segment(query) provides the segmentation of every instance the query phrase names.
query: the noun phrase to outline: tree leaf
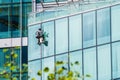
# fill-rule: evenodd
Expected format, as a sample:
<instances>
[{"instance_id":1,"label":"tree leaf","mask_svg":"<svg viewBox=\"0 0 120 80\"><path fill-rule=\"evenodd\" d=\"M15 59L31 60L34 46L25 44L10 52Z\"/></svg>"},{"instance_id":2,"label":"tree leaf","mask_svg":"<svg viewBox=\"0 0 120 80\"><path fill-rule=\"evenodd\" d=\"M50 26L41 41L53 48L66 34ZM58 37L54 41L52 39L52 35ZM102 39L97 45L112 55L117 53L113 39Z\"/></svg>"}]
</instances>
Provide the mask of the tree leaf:
<instances>
[{"instance_id":1,"label":"tree leaf","mask_svg":"<svg viewBox=\"0 0 120 80\"><path fill-rule=\"evenodd\" d=\"M12 56L13 58L17 58L18 56L18 54L17 53L13 53Z\"/></svg>"},{"instance_id":2,"label":"tree leaf","mask_svg":"<svg viewBox=\"0 0 120 80\"><path fill-rule=\"evenodd\" d=\"M42 71L40 69L37 73L38 76L41 76L42 75Z\"/></svg>"},{"instance_id":3,"label":"tree leaf","mask_svg":"<svg viewBox=\"0 0 120 80\"><path fill-rule=\"evenodd\" d=\"M80 64L79 61L75 61L75 64L78 65Z\"/></svg>"},{"instance_id":4,"label":"tree leaf","mask_svg":"<svg viewBox=\"0 0 120 80\"><path fill-rule=\"evenodd\" d=\"M48 80L54 80L55 78L54 74L53 73L49 73L51 74L48 74Z\"/></svg>"},{"instance_id":5,"label":"tree leaf","mask_svg":"<svg viewBox=\"0 0 120 80\"><path fill-rule=\"evenodd\" d=\"M3 49L3 53L5 53L10 49L5 49L7 48Z\"/></svg>"},{"instance_id":6,"label":"tree leaf","mask_svg":"<svg viewBox=\"0 0 120 80\"><path fill-rule=\"evenodd\" d=\"M17 77L13 77L12 80L17 80Z\"/></svg>"},{"instance_id":7,"label":"tree leaf","mask_svg":"<svg viewBox=\"0 0 120 80\"><path fill-rule=\"evenodd\" d=\"M86 74L86 77L91 77L91 75L90 74Z\"/></svg>"},{"instance_id":8,"label":"tree leaf","mask_svg":"<svg viewBox=\"0 0 120 80\"><path fill-rule=\"evenodd\" d=\"M32 78L31 80L36 80L36 78Z\"/></svg>"},{"instance_id":9,"label":"tree leaf","mask_svg":"<svg viewBox=\"0 0 120 80\"><path fill-rule=\"evenodd\" d=\"M63 68L59 68L57 71L57 74L59 74L63 73L64 69Z\"/></svg>"},{"instance_id":10,"label":"tree leaf","mask_svg":"<svg viewBox=\"0 0 120 80\"><path fill-rule=\"evenodd\" d=\"M73 77L74 74L73 71L69 71L68 73L68 77Z\"/></svg>"},{"instance_id":11,"label":"tree leaf","mask_svg":"<svg viewBox=\"0 0 120 80\"><path fill-rule=\"evenodd\" d=\"M17 67L15 66L11 66L10 69L11 70L13 71L16 70Z\"/></svg>"},{"instance_id":12,"label":"tree leaf","mask_svg":"<svg viewBox=\"0 0 120 80\"><path fill-rule=\"evenodd\" d=\"M5 58L8 59L10 58L10 55L5 55Z\"/></svg>"},{"instance_id":13,"label":"tree leaf","mask_svg":"<svg viewBox=\"0 0 120 80\"><path fill-rule=\"evenodd\" d=\"M56 66L63 65L65 63L62 61L56 61Z\"/></svg>"},{"instance_id":14,"label":"tree leaf","mask_svg":"<svg viewBox=\"0 0 120 80\"><path fill-rule=\"evenodd\" d=\"M20 49L20 46L16 46L15 49Z\"/></svg>"},{"instance_id":15,"label":"tree leaf","mask_svg":"<svg viewBox=\"0 0 120 80\"><path fill-rule=\"evenodd\" d=\"M47 67L45 67L44 70L44 72L49 72L49 68Z\"/></svg>"}]
</instances>

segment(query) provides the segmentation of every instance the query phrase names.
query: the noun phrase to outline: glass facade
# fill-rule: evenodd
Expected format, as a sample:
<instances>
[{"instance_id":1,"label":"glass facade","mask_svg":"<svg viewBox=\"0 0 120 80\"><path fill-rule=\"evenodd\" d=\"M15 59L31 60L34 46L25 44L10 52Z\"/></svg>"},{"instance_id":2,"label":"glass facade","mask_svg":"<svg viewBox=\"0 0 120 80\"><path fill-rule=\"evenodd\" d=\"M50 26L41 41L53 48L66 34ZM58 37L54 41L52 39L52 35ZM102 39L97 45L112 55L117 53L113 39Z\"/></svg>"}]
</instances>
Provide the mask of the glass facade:
<instances>
[{"instance_id":1,"label":"glass facade","mask_svg":"<svg viewBox=\"0 0 120 80\"><path fill-rule=\"evenodd\" d=\"M120 17L119 19L120 9L120 4L116 4L118 5L114 5L85 12L74 15L47 21L46 22L42 22L35 24L29 26L29 30L28 34L29 42L28 55L29 55L28 59L28 63L36 63L37 61L41 61L38 65L42 66L43 67L38 67L42 69L46 66L50 67L52 69L58 69L57 67L53 66L56 61L61 61L61 60L67 63L67 64L63 65L70 70L79 70L79 72L83 75L87 74L87 73L91 75L91 78L85 78L85 80L111 80L115 79L115 80L120 78L120 67L119 62L120 64L119 56L120 44L119 25ZM37 39L35 37L35 32L40 28L42 28L45 32L49 33L49 37L47 38L48 42L48 47L47 47L43 45L39 46L37 43ZM80 62L81 65L77 68L77 65L76 67L72 67L70 63L76 61L76 60ZM46 74L43 74L41 78L38 80L46 80ZM30 75L34 75L36 73L30 73ZM35 72L37 69L36 67ZM31 67L32 68L35 66Z\"/></svg>"},{"instance_id":2,"label":"glass facade","mask_svg":"<svg viewBox=\"0 0 120 80\"><path fill-rule=\"evenodd\" d=\"M32 3L31 5L31 0L23 0L22 4L20 0L9 0L5 1L7 0L2 0L0 3L0 38L17 38L21 36L26 37L27 37L27 16L28 12L31 12L32 8L31 9Z\"/></svg>"},{"instance_id":3,"label":"glass facade","mask_svg":"<svg viewBox=\"0 0 120 80\"><path fill-rule=\"evenodd\" d=\"M11 75L12 76L16 76L17 75L20 80L20 73L19 75L20 71L21 64L27 64L27 58L26 57L28 52L27 51L27 46L22 46L24 47L16 48L15 47L9 48L0 48L0 72L2 73L4 71L11 72ZM8 61L9 63L13 61L14 61L15 61L15 65L17 66L17 70L12 71L12 73L10 69L11 68L4 66L7 65ZM12 54L11 51L12 50L14 50L14 53L17 54L18 57L16 59L12 59L11 55L10 58L8 58L6 57ZM27 79L26 75L27 77L27 72L26 72L21 75L21 79L26 80L27 80ZM0 74L0 80L9 80L5 78L5 79L1 77L3 75ZM21 51L22 48L23 51ZM22 59L21 56L20 55L22 55ZM7 50L9 51L4 51Z\"/></svg>"},{"instance_id":4,"label":"glass facade","mask_svg":"<svg viewBox=\"0 0 120 80\"><path fill-rule=\"evenodd\" d=\"M12 63L12 60L11 56L9 61L8 60L6 57L11 54L11 50L5 54L4 51L4 49L14 49L14 51L17 55L18 56L16 62L15 60L16 65L18 68L18 70L17 71L13 71L9 68L8 70L7 68L7 71L12 72L11 76L15 77L18 76L18 79L16 80L27 80L27 72L21 75L20 74L20 69L23 69L22 64L26 63L27 65L27 47L28 49L27 45L22 45L24 44L19 45L20 39L20 38L25 37L29 36L28 35L28 30L27 26L28 22L27 21L28 17L27 15L32 9L32 5L31 0L0 0L0 42L1 42L0 45L0 80L9 80L5 78L5 79L1 78L1 77L6 75L1 75L2 71L5 71L6 70L5 66L6 63ZM21 47L19 49L15 49L13 48L17 46ZM3 41L3 44L5 42L6 45L2 45L1 43L2 43L1 41ZM17 39L17 41L14 40ZM10 46L8 45L9 43L10 45ZM6 41L7 39L7 42L4 41ZM23 43L25 43L24 41ZM22 44L22 41L21 42Z\"/></svg>"}]
</instances>

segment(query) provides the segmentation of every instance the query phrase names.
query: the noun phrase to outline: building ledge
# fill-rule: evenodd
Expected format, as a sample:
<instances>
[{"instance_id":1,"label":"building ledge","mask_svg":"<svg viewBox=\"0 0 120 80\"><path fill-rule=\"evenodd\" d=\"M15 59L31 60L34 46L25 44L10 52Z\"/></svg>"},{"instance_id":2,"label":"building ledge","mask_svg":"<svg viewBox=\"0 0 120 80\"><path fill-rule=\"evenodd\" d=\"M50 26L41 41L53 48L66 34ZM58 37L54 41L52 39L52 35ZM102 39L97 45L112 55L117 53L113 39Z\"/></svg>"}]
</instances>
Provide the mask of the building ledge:
<instances>
[{"instance_id":1,"label":"building ledge","mask_svg":"<svg viewBox=\"0 0 120 80\"><path fill-rule=\"evenodd\" d=\"M10 38L4 39L0 39L0 48L10 47L19 46L27 46L27 37L22 37L24 38Z\"/></svg>"}]
</instances>

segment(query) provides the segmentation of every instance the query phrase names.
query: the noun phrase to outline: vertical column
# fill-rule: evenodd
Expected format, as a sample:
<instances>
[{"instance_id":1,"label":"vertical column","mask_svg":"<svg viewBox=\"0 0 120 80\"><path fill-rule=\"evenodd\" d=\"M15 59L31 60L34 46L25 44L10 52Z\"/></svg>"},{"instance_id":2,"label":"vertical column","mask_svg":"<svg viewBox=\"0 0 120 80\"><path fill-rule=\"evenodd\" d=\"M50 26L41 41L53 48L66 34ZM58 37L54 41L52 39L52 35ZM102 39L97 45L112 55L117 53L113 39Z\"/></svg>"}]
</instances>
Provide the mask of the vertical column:
<instances>
[{"instance_id":1,"label":"vertical column","mask_svg":"<svg viewBox=\"0 0 120 80\"><path fill-rule=\"evenodd\" d=\"M32 0L32 12L35 12L36 10L36 0Z\"/></svg>"}]
</instances>

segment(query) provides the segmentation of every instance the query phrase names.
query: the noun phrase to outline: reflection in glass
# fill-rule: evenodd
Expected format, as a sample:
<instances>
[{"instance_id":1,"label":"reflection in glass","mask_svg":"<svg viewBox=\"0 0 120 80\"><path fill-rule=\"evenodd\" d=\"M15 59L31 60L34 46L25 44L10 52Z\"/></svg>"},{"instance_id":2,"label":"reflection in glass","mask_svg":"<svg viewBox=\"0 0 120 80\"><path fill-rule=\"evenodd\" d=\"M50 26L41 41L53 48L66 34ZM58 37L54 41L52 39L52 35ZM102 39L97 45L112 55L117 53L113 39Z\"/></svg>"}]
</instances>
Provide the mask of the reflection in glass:
<instances>
[{"instance_id":1,"label":"reflection in glass","mask_svg":"<svg viewBox=\"0 0 120 80\"><path fill-rule=\"evenodd\" d=\"M70 55L70 70L72 70L72 71L76 72L76 71L80 73L81 76L82 74L82 51L78 51L74 52L71 52ZM78 61L80 65L75 65L75 62ZM72 63L73 65L74 66L71 65Z\"/></svg>"},{"instance_id":2,"label":"reflection in glass","mask_svg":"<svg viewBox=\"0 0 120 80\"><path fill-rule=\"evenodd\" d=\"M89 49L85 49L84 52L84 75L88 74L91 75L91 78L85 78L85 80L96 80L96 48L91 48Z\"/></svg>"},{"instance_id":3,"label":"reflection in glass","mask_svg":"<svg viewBox=\"0 0 120 80\"><path fill-rule=\"evenodd\" d=\"M43 51L44 49L42 57L43 56L44 57L49 56L54 54L54 22L52 20L51 22L47 22L42 24L43 29L44 27L44 32L48 33L48 39L47 37L48 45L49 46L44 46Z\"/></svg>"},{"instance_id":4,"label":"reflection in glass","mask_svg":"<svg viewBox=\"0 0 120 80\"><path fill-rule=\"evenodd\" d=\"M69 51L68 50L68 25L67 21L68 23L67 18L63 18L63 19L56 20L55 25L56 23L55 27L56 25L56 52L57 54L65 52Z\"/></svg>"},{"instance_id":5,"label":"reflection in glass","mask_svg":"<svg viewBox=\"0 0 120 80\"><path fill-rule=\"evenodd\" d=\"M112 41L120 40L120 25L119 27L120 23L120 15L119 17L120 13L120 5L116 6L115 6L111 8L111 16L112 24L111 22L112 26L111 24L112 28Z\"/></svg>"},{"instance_id":6,"label":"reflection in glass","mask_svg":"<svg viewBox=\"0 0 120 80\"><path fill-rule=\"evenodd\" d=\"M28 74L30 76L29 80L33 79L31 78L36 78L36 80L41 80L41 77L37 75L37 72L42 69L41 68L40 64L41 66L41 61L40 60L36 60L36 61L29 62L28 65L28 71L29 69Z\"/></svg>"},{"instance_id":7,"label":"reflection in glass","mask_svg":"<svg viewBox=\"0 0 120 80\"><path fill-rule=\"evenodd\" d=\"M32 60L38 58L40 58L41 55L40 50L41 49L39 45L37 44L38 40L36 38L36 31L40 28L40 24L32 26L29 28L29 34L28 32L29 39L28 43L29 41L28 45L29 43L28 50L28 54L29 52L28 59L28 60Z\"/></svg>"},{"instance_id":8,"label":"reflection in glass","mask_svg":"<svg viewBox=\"0 0 120 80\"><path fill-rule=\"evenodd\" d=\"M59 61L65 62L63 63L65 64L58 66L56 66L56 71L57 71L61 68L63 67L67 69L67 71L66 69L63 73L63 75L66 75L68 71L68 54L67 53L65 54L56 56L56 62ZM56 75L56 78L59 78L58 77L58 75ZM55 79L57 80L59 79L57 79Z\"/></svg>"},{"instance_id":9,"label":"reflection in glass","mask_svg":"<svg viewBox=\"0 0 120 80\"><path fill-rule=\"evenodd\" d=\"M42 74L43 72L42 76L42 80L47 80L49 78L47 76L51 73L55 74L53 73L55 72L54 69L55 71L54 66L54 57L48 57L50 58L46 58L42 59L42 70L44 70L47 66L49 68L49 72L47 72L47 73L43 71Z\"/></svg>"},{"instance_id":10,"label":"reflection in glass","mask_svg":"<svg viewBox=\"0 0 120 80\"><path fill-rule=\"evenodd\" d=\"M69 31L70 29L69 34L70 32L69 36L70 34L70 40L69 38L70 42L70 44L69 48L70 46L70 51L74 50L81 49L82 43L82 39L81 26L81 15L75 15L77 16L73 16L69 18Z\"/></svg>"},{"instance_id":11,"label":"reflection in glass","mask_svg":"<svg viewBox=\"0 0 120 80\"><path fill-rule=\"evenodd\" d=\"M95 11L91 12L85 13L83 15L83 47L87 47L94 46L96 42L94 41L96 41L95 38L96 40L95 36L96 38L95 33L96 35L95 31L96 33L95 28Z\"/></svg>"},{"instance_id":12,"label":"reflection in glass","mask_svg":"<svg viewBox=\"0 0 120 80\"><path fill-rule=\"evenodd\" d=\"M112 48L113 49L112 52L112 60L113 74L113 78L119 78L120 76L120 42L115 42L117 43L113 43Z\"/></svg>"},{"instance_id":13,"label":"reflection in glass","mask_svg":"<svg viewBox=\"0 0 120 80\"><path fill-rule=\"evenodd\" d=\"M107 43L105 42L110 42L110 9L109 8L105 8L105 9L98 10L97 13L97 37L98 41L97 39L98 43L98 44Z\"/></svg>"},{"instance_id":14,"label":"reflection in glass","mask_svg":"<svg viewBox=\"0 0 120 80\"><path fill-rule=\"evenodd\" d=\"M98 49L98 79L101 80L110 80L111 78L111 64L110 51L110 45L106 45L102 46L99 46Z\"/></svg>"}]
</instances>

